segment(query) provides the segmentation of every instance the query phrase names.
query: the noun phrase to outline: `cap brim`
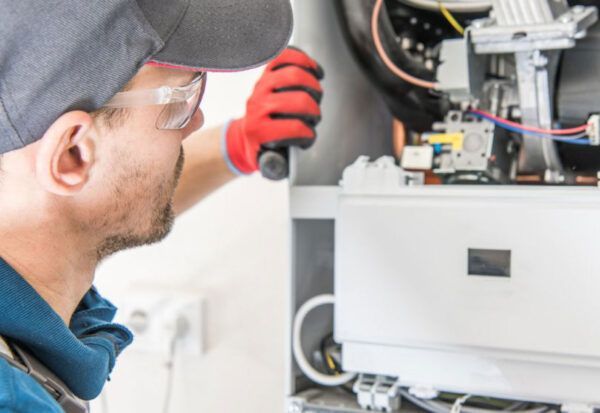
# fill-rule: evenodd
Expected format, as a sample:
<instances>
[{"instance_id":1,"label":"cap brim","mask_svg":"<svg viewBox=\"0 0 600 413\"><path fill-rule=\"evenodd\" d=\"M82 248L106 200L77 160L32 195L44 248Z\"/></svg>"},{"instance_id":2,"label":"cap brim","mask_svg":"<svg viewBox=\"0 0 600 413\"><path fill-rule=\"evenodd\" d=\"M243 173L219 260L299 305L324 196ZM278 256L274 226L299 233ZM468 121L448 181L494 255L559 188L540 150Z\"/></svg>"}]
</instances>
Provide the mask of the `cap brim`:
<instances>
[{"instance_id":1,"label":"cap brim","mask_svg":"<svg viewBox=\"0 0 600 413\"><path fill-rule=\"evenodd\" d=\"M161 51L152 57L151 61L168 66L209 71L234 71L250 69L262 65L275 57L286 47L291 35L293 24L293 18L291 6L288 0L191 0L187 11Z\"/></svg>"}]
</instances>

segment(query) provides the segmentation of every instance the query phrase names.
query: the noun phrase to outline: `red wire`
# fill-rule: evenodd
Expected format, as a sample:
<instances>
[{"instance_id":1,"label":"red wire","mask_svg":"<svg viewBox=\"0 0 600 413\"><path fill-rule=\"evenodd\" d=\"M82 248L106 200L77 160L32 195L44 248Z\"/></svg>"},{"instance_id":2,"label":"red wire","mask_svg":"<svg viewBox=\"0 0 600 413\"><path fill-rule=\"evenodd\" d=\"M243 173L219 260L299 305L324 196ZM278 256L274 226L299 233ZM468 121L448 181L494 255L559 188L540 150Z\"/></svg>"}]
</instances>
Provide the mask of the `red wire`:
<instances>
[{"instance_id":1,"label":"red wire","mask_svg":"<svg viewBox=\"0 0 600 413\"><path fill-rule=\"evenodd\" d=\"M587 124L572 128L566 129L546 129L529 126L525 125L502 118L496 116L488 112L480 110L471 110L471 112L479 114L490 118L498 122L506 124L520 129L543 134L564 135L568 135L586 131L589 125Z\"/></svg>"}]
</instances>

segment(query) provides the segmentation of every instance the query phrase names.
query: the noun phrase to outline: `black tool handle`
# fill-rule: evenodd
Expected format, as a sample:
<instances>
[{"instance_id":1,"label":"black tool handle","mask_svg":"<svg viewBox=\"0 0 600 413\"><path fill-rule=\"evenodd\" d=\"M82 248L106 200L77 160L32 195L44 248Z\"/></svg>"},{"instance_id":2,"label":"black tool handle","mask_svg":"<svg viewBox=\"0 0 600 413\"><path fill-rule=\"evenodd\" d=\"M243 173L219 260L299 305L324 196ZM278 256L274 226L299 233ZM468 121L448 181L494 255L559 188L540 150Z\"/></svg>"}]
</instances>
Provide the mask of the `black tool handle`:
<instances>
[{"instance_id":1,"label":"black tool handle","mask_svg":"<svg viewBox=\"0 0 600 413\"><path fill-rule=\"evenodd\" d=\"M283 180L289 176L288 148L283 148L281 149L263 149L259 154L258 163L262 176L268 179L276 181Z\"/></svg>"}]
</instances>

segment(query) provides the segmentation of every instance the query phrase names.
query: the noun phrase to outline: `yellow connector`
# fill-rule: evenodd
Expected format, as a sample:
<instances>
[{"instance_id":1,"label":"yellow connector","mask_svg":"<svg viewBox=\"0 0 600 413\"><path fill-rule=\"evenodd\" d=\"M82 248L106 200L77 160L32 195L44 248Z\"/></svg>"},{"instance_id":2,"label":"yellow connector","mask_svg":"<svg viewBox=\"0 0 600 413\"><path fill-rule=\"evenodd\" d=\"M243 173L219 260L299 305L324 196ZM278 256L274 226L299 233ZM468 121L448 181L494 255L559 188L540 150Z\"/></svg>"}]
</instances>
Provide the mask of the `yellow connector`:
<instances>
[{"instance_id":1,"label":"yellow connector","mask_svg":"<svg viewBox=\"0 0 600 413\"><path fill-rule=\"evenodd\" d=\"M447 133L443 134L429 134L425 136L426 140L430 145L439 144L451 144L453 150L457 151L463 148L464 137L464 133Z\"/></svg>"}]
</instances>

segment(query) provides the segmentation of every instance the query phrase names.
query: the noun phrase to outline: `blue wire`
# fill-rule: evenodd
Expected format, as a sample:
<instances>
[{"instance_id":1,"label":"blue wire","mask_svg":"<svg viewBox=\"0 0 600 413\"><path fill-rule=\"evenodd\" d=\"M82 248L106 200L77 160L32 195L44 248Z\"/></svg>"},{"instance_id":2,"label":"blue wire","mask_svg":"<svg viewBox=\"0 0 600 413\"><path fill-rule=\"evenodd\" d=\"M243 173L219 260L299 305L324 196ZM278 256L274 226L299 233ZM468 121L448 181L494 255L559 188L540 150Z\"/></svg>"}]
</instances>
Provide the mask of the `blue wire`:
<instances>
[{"instance_id":1,"label":"blue wire","mask_svg":"<svg viewBox=\"0 0 600 413\"><path fill-rule=\"evenodd\" d=\"M566 137L559 137L551 135L542 134L540 133L522 129L509 125L503 123L479 113L468 112L477 117L482 118L487 120L500 127L513 132L544 138L552 139L556 141L572 144L579 145L590 145L589 139L574 139Z\"/></svg>"},{"instance_id":2,"label":"blue wire","mask_svg":"<svg viewBox=\"0 0 600 413\"><path fill-rule=\"evenodd\" d=\"M591 146L590 140L588 139L566 139L562 138L552 137L553 140L560 142L571 144L587 146Z\"/></svg>"}]
</instances>

